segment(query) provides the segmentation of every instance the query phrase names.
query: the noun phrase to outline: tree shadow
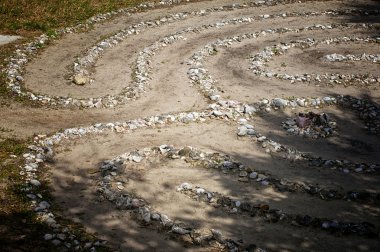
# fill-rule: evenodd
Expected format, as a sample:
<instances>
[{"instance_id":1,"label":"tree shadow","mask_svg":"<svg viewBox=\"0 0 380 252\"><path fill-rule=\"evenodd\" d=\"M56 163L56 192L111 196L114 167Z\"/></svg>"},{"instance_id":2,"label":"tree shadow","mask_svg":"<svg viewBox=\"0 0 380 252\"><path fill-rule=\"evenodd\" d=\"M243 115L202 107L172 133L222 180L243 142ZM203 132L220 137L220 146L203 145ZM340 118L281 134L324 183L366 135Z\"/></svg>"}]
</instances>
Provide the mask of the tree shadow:
<instances>
[{"instance_id":1,"label":"tree shadow","mask_svg":"<svg viewBox=\"0 0 380 252\"><path fill-rule=\"evenodd\" d=\"M137 176L135 183L141 183L145 194L149 195L160 194L167 194L167 201L159 199L152 203L153 208L157 206L172 212L170 199L178 206L178 210L171 218L196 228L217 228L235 240L242 240L243 246L254 243L274 251L285 250L301 250L332 251L353 248L359 251L372 250L378 246L376 239L370 239L353 234L348 236L319 228L303 227L284 222L274 223L259 216L252 216L243 213L233 214L222 208L214 208L203 202L175 196L175 187L184 182L190 181L211 191L221 190L225 195L238 200L251 201L257 204L267 204L273 209L280 209L291 214L299 214L359 223L366 221L378 226L379 207L371 203L340 200L326 200L300 192L281 192L269 186L264 186L254 180L244 183L238 181L238 174L224 174L219 170L187 166L186 164L175 163L174 168L183 166L184 171L176 169L172 178L168 172L159 186L159 176L150 180ZM184 251L189 244L182 240L177 241L168 230L157 230L151 225L144 225L133 219L129 211L121 211L116 209L115 205L107 201L98 202L95 186L99 174L91 173L81 163L62 161L54 165L56 179L53 182L58 189L55 193L57 204L64 207L65 216L86 226L89 232L96 232L101 239L110 240L112 245L122 250L135 251ZM276 178L315 184L326 187L339 188L345 191L356 189L372 192L379 192L378 176L352 173L347 174L324 167L315 167L307 161L291 161L278 156L269 154L259 145L247 138L225 137L202 139L199 148L224 153L248 167L270 175ZM297 136L294 141L287 141L288 137L273 131L271 136L280 142L285 140L289 145L297 141L301 152L303 145L313 147L312 142ZM275 122L286 119L285 111L278 111L268 117L262 117L271 124L267 128L275 128ZM87 153L82 156L83 160L94 158L100 162L101 150L110 146L99 148L92 148L91 153ZM352 157L357 154L348 153L349 148L338 143L333 143L330 148ZM349 127L357 122L351 118L339 118L341 126ZM147 165L153 169L164 169L170 162L160 162ZM190 145L204 134L201 134L185 141ZM244 153L228 146L246 146ZM319 148L314 154L318 155L327 143L322 141ZM190 169L193 175L184 176L185 171ZM124 140L119 139L117 145L123 144ZM165 144L179 144L174 141ZM376 153L378 154L379 147L375 146ZM137 196L143 192L136 190ZM190 245L191 249L201 249ZM324 240L324 244L320 244L320 240ZM180 135L174 138L182 139ZM236 134L235 130L230 134ZM132 151L126 146L126 150Z\"/></svg>"}]
</instances>

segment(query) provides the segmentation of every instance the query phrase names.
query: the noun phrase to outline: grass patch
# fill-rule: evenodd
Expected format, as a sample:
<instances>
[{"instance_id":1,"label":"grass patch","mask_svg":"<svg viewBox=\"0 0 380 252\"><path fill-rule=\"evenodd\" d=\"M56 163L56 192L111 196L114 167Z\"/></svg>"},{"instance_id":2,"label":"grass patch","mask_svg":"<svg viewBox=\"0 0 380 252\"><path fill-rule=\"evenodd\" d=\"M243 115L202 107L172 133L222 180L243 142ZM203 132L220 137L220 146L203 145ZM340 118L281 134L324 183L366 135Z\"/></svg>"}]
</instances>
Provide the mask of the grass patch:
<instances>
[{"instance_id":1,"label":"grass patch","mask_svg":"<svg viewBox=\"0 0 380 252\"><path fill-rule=\"evenodd\" d=\"M44 233L48 231L48 227L37 220L36 215L29 207L29 202L22 190L24 183L22 179L19 175L20 167L23 161L22 154L26 149L26 143L23 141L7 139L0 142L0 251L53 251L52 245L43 240ZM16 155L16 158L11 158L10 155Z\"/></svg>"},{"instance_id":2,"label":"grass patch","mask_svg":"<svg viewBox=\"0 0 380 252\"><path fill-rule=\"evenodd\" d=\"M121 8L134 6L144 1L141 0L58 0L2 0L0 3L0 33L21 34L25 31L33 31L46 32L61 27L71 26L87 19L96 14L107 12Z\"/></svg>"}]
</instances>

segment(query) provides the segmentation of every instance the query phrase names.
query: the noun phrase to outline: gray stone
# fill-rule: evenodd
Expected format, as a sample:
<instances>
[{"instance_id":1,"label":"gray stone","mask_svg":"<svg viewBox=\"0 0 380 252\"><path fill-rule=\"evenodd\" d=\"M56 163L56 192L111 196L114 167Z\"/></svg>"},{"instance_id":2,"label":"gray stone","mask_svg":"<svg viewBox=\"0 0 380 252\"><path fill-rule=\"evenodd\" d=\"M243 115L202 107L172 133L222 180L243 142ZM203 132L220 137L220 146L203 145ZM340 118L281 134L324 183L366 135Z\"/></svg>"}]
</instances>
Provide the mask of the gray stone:
<instances>
[{"instance_id":1,"label":"gray stone","mask_svg":"<svg viewBox=\"0 0 380 252\"><path fill-rule=\"evenodd\" d=\"M257 172L253 172L249 174L249 177L252 179L256 179L258 175L258 173Z\"/></svg>"},{"instance_id":2,"label":"gray stone","mask_svg":"<svg viewBox=\"0 0 380 252\"><path fill-rule=\"evenodd\" d=\"M30 184L31 184L37 187L41 186L41 184L38 180L34 179L32 179L30 180Z\"/></svg>"},{"instance_id":3,"label":"gray stone","mask_svg":"<svg viewBox=\"0 0 380 252\"><path fill-rule=\"evenodd\" d=\"M211 231L215 240L217 240L219 242L223 243L224 241L224 239L221 231L215 229L211 229Z\"/></svg>"},{"instance_id":4,"label":"gray stone","mask_svg":"<svg viewBox=\"0 0 380 252\"><path fill-rule=\"evenodd\" d=\"M249 114L253 114L257 111L255 107L248 105L244 105L244 113Z\"/></svg>"},{"instance_id":5,"label":"gray stone","mask_svg":"<svg viewBox=\"0 0 380 252\"><path fill-rule=\"evenodd\" d=\"M44 236L44 240L49 240L53 239L54 235L50 234L45 234Z\"/></svg>"},{"instance_id":6,"label":"gray stone","mask_svg":"<svg viewBox=\"0 0 380 252\"><path fill-rule=\"evenodd\" d=\"M288 101L280 98L276 98L274 99L273 99L272 103L275 107L279 108L283 108L288 105Z\"/></svg>"},{"instance_id":7,"label":"gray stone","mask_svg":"<svg viewBox=\"0 0 380 252\"><path fill-rule=\"evenodd\" d=\"M139 210L140 217L147 223L149 223L151 219L151 217L150 210L146 207L141 207Z\"/></svg>"},{"instance_id":8,"label":"gray stone","mask_svg":"<svg viewBox=\"0 0 380 252\"><path fill-rule=\"evenodd\" d=\"M52 240L52 243L56 246L60 245L61 243L61 241L56 239Z\"/></svg>"},{"instance_id":9,"label":"gray stone","mask_svg":"<svg viewBox=\"0 0 380 252\"><path fill-rule=\"evenodd\" d=\"M186 234L190 233L191 231L180 227L178 226L173 226L172 228L172 232L175 233L183 235Z\"/></svg>"},{"instance_id":10,"label":"gray stone","mask_svg":"<svg viewBox=\"0 0 380 252\"><path fill-rule=\"evenodd\" d=\"M0 35L0 46L3 45L10 43L19 39L23 37L19 36L16 36L4 35Z\"/></svg>"},{"instance_id":11,"label":"gray stone","mask_svg":"<svg viewBox=\"0 0 380 252\"><path fill-rule=\"evenodd\" d=\"M173 225L173 221L167 216L163 214L161 214L161 221L164 226L171 226Z\"/></svg>"},{"instance_id":12,"label":"gray stone","mask_svg":"<svg viewBox=\"0 0 380 252\"><path fill-rule=\"evenodd\" d=\"M160 220L161 217L160 214L156 213L152 213L151 215L151 219L156 221Z\"/></svg>"},{"instance_id":13,"label":"gray stone","mask_svg":"<svg viewBox=\"0 0 380 252\"><path fill-rule=\"evenodd\" d=\"M248 129L244 126L242 126L238 128L238 132L237 135L239 136L243 136L247 135Z\"/></svg>"},{"instance_id":14,"label":"gray stone","mask_svg":"<svg viewBox=\"0 0 380 252\"><path fill-rule=\"evenodd\" d=\"M216 116L220 116L224 115L224 113L220 111L216 110L215 110L211 113Z\"/></svg>"}]
</instances>

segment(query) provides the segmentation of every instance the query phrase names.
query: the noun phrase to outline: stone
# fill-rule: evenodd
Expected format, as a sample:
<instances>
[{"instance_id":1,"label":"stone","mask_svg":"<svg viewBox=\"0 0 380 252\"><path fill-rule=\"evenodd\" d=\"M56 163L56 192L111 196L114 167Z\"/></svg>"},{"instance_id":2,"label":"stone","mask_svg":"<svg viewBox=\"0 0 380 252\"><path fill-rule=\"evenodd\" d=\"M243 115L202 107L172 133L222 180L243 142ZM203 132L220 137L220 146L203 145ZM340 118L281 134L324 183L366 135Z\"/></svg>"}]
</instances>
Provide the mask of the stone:
<instances>
[{"instance_id":1,"label":"stone","mask_svg":"<svg viewBox=\"0 0 380 252\"><path fill-rule=\"evenodd\" d=\"M204 194L206 192L205 189L201 188L197 188L196 191L196 192L199 196L199 194Z\"/></svg>"},{"instance_id":2,"label":"stone","mask_svg":"<svg viewBox=\"0 0 380 252\"><path fill-rule=\"evenodd\" d=\"M168 227L173 225L173 221L167 216L163 214L161 214L161 221L164 226Z\"/></svg>"},{"instance_id":3,"label":"stone","mask_svg":"<svg viewBox=\"0 0 380 252\"><path fill-rule=\"evenodd\" d=\"M133 155L132 157L132 161L137 162L135 163L140 163L142 161L142 157L138 155Z\"/></svg>"},{"instance_id":4,"label":"stone","mask_svg":"<svg viewBox=\"0 0 380 252\"><path fill-rule=\"evenodd\" d=\"M151 215L151 219L156 221L160 220L161 217L160 214L156 213L152 213Z\"/></svg>"},{"instance_id":5,"label":"stone","mask_svg":"<svg viewBox=\"0 0 380 252\"><path fill-rule=\"evenodd\" d=\"M275 107L279 108L283 108L287 106L288 105L288 101L280 98L277 98L273 99L272 103Z\"/></svg>"},{"instance_id":6,"label":"stone","mask_svg":"<svg viewBox=\"0 0 380 252\"><path fill-rule=\"evenodd\" d=\"M225 242L224 241L224 239L221 231L215 229L211 229L212 234L215 240L221 243Z\"/></svg>"},{"instance_id":7,"label":"stone","mask_svg":"<svg viewBox=\"0 0 380 252\"><path fill-rule=\"evenodd\" d=\"M248 129L244 126L242 126L238 128L238 131L237 135L239 136L243 136L247 135L248 131Z\"/></svg>"},{"instance_id":8,"label":"stone","mask_svg":"<svg viewBox=\"0 0 380 252\"><path fill-rule=\"evenodd\" d=\"M186 190L190 190L192 189L192 185L190 183L184 182L186 183L182 183L177 189L177 191Z\"/></svg>"},{"instance_id":9,"label":"stone","mask_svg":"<svg viewBox=\"0 0 380 252\"><path fill-rule=\"evenodd\" d=\"M41 184L38 180L34 179L32 179L30 180L30 184L31 184L37 187L41 186Z\"/></svg>"},{"instance_id":10,"label":"stone","mask_svg":"<svg viewBox=\"0 0 380 252\"><path fill-rule=\"evenodd\" d=\"M6 35L0 35L0 45L4 45L10 43L19 39L23 37L19 36L16 36Z\"/></svg>"},{"instance_id":11,"label":"stone","mask_svg":"<svg viewBox=\"0 0 380 252\"><path fill-rule=\"evenodd\" d=\"M216 116L220 116L224 115L224 113L220 111L216 110L215 110L211 113Z\"/></svg>"},{"instance_id":12,"label":"stone","mask_svg":"<svg viewBox=\"0 0 380 252\"><path fill-rule=\"evenodd\" d=\"M36 209L36 211L44 210L50 207L50 204L49 203L45 201L41 201Z\"/></svg>"},{"instance_id":13,"label":"stone","mask_svg":"<svg viewBox=\"0 0 380 252\"><path fill-rule=\"evenodd\" d=\"M54 235L50 234L45 234L44 236L44 240L50 240L54 238Z\"/></svg>"},{"instance_id":14,"label":"stone","mask_svg":"<svg viewBox=\"0 0 380 252\"><path fill-rule=\"evenodd\" d=\"M88 78L83 76L84 75L78 74L74 76L74 80L73 80L76 85L84 85L88 82Z\"/></svg>"},{"instance_id":15,"label":"stone","mask_svg":"<svg viewBox=\"0 0 380 252\"><path fill-rule=\"evenodd\" d=\"M64 240L66 239L66 235L61 233L59 234L57 234L57 238L63 241Z\"/></svg>"},{"instance_id":16,"label":"stone","mask_svg":"<svg viewBox=\"0 0 380 252\"><path fill-rule=\"evenodd\" d=\"M252 179L256 179L258 177L258 173L257 172L253 172L249 174L249 177Z\"/></svg>"},{"instance_id":17,"label":"stone","mask_svg":"<svg viewBox=\"0 0 380 252\"><path fill-rule=\"evenodd\" d=\"M147 223L149 223L151 219L151 215L150 210L146 207L141 207L140 209L139 207L139 212L141 219Z\"/></svg>"},{"instance_id":18,"label":"stone","mask_svg":"<svg viewBox=\"0 0 380 252\"><path fill-rule=\"evenodd\" d=\"M244 113L252 115L251 114L257 113L255 112L257 111L255 107L248 105L244 105Z\"/></svg>"},{"instance_id":19,"label":"stone","mask_svg":"<svg viewBox=\"0 0 380 252\"><path fill-rule=\"evenodd\" d=\"M175 233L182 235L187 234L189 234L191 231L175 225L173 226L172 227L172 232Z\"/></svg>"},{"instance_id":20,"label":"stone","mask_svg":"<svg viewBox=\"0 0 380 252\"><path fill-rule=\"evenodd\" d=\"M61 241L56 239L52 240L52 243L56 246L60 245L61 243Z\"/></svg>"}]
</instances>

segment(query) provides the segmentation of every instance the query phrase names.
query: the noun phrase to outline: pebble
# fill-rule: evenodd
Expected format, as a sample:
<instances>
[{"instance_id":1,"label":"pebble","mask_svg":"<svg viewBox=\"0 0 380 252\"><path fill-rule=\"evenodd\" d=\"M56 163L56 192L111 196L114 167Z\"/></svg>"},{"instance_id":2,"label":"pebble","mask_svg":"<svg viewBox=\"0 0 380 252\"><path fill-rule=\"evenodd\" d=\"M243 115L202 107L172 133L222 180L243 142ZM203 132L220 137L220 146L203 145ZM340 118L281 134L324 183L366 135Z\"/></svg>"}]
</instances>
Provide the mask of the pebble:
<instances>
[{"instance_id":1,"label":"pebble","mask_svg":"<svg viewBox=\"0 0 380 252\"><path fill-rule=\"evenodd\" d=\"M137 155L133 155L132 158L133 161L137 163L140 163L142 161L142 157Z\"/></svg>"},{"instance_id":2,"label":"pebble","mask_svg":"<svg viewBox=\"0 0 380 252\"><path fill-rule=\"evenodd\" d=\"M187 234L189 234L191 231L180 227L175 225L173 225L172 228L172 232L182 235Z\"/></svg>"},{"instance_id":3,"label":"pebble","mask_svg":"<svg viewBox=\"0 0 380 252\"><path fill-rule=\"evenodd\" d=\"M54 238L54 235L50 234L45 234L44 236L44 240L50 240Z\"/></svg>"},{"instance_id":4,"label":"pebble","mask_svg":"<svg viewBox=\"0 0 380 252\"><path fill-rule=\"evenodd\" d=\"M38 180L34 179L32 179L30 180L30 184L31 184L37 187L41 186L41 184Z\"/></svg>"},{"instance_id":5,"label":"pebble","mask_svg":"<svg viewBox=\"0 0 380 252\"><path fill-rule=\"evenodd\" d=\"M89 80L85 77L81 75L75 75L74 78L74 83L77 85L85 85L88 81Z\"/></svg>"},{"instance_id":6,"label":"pebble","mask_svg":"<svg viewBox=\"0 0 380 252\"><path fill-rule=\"evenodd\" d=\"M61 241L59 240L55 239L53 240L52 241L53 245L57 246L61 244Z\"/></svg>"},{"instance_id":7,"label":"pebble","mask_svg":"<svg viewBox=\"0 0 380 252\"><path fill-rule=\"evenodd\" d=\"M238 134L237 132L238 136L243 136L247 135L248 131L248 129L244 126L242 126L238 128Z\"/></svg>"},{"instance_id":8,"label":"pebble","mask_svg":"<svg viewBox=\"0 0 380 252\"><path fill-rule=\"evenodd\" d=\"M257 172L253 172L249 174L249 177L252 179L256 179L258 177L258 173Z\"/></svg>"}]
</instances>

